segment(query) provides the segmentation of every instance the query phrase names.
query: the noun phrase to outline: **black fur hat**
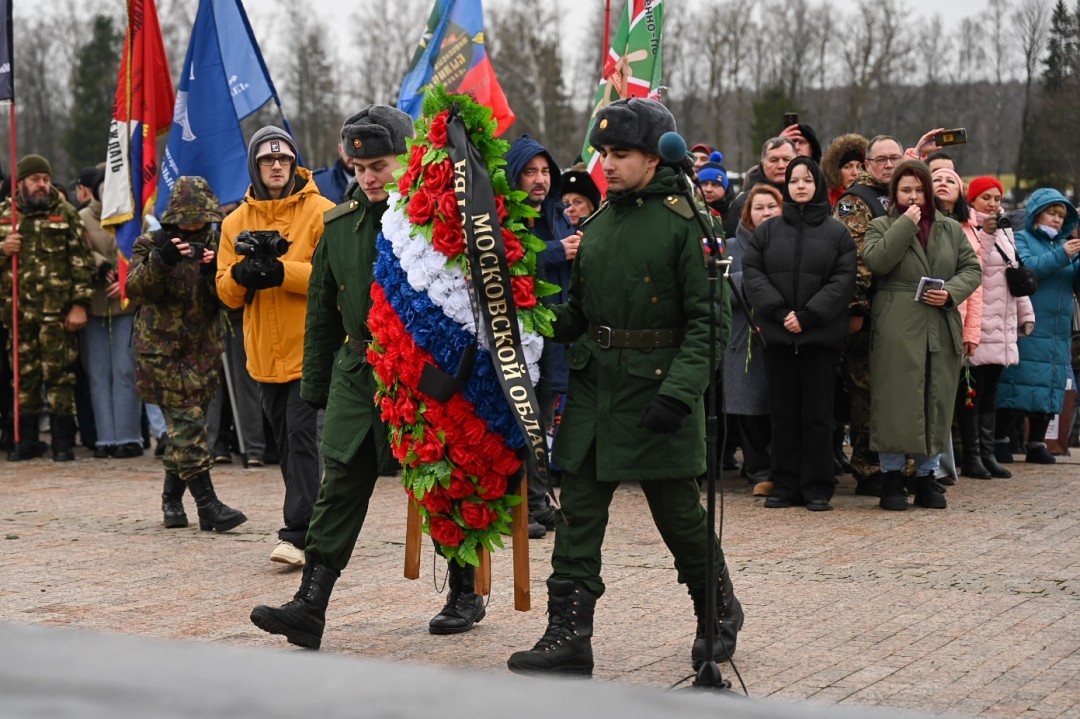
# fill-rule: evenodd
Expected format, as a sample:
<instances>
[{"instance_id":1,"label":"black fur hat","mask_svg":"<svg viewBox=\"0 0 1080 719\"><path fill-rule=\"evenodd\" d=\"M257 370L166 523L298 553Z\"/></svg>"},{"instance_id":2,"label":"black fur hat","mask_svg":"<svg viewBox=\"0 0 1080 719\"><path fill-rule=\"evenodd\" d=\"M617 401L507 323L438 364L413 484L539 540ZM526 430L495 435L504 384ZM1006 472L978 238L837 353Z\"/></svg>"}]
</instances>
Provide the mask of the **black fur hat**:
<instances>
[{"instance_id":1,"label":"black fur hat","mask_svg":"<svg viewBox=\"0 0 1080 719\"><path fill-rule=\"evenodd\" d=\"M346 120L341 131L341 142L346 155L353 158L370 158L388 155L399 155L406 152L406 138L414 137L413 120L409 115L393 107L382 105L370 105Z\"/></svg>"},{"instance_id":2,"label":"black fur hat","mask_svg":"<svg viewBox=\"0 0 1080 719\"><path fill-rule=\"evenodd\" d=\"M658 144L660 137L667 132L674 132L676 128L675 119L669 110L658 101L640 98L629 98L616 101L603 108L597 113L594 124L589 136L589 144L593 147L609 146L640 150L651 155L659 155Z\"/></svg>"},{"instance_id":3,"label":"black fur hat","mask_svg":"<svg viewBox=\"0 0 1080 719\"><path fill-rule=\"evenodd\" d=\"M582 195L592 203L594 212L601 204L601 194L590 174L586 170L572 169L562 173L562 194L575 193Z\"/></svg>"}]
</instances>

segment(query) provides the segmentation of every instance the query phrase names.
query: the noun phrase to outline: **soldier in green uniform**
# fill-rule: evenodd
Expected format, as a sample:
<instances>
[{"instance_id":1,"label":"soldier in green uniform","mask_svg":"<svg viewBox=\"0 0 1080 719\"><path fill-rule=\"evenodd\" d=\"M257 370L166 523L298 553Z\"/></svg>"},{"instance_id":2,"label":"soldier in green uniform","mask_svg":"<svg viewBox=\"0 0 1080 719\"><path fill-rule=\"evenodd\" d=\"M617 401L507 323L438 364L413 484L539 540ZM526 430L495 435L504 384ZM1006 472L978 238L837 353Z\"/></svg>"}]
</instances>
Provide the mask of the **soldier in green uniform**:
<instances>
[{"instance_id":1,"label":"soldier in green uniform","mask_svg":"<svg viewBox=\"0 0 1080 719\"><path fill-rule=\"evenodd\" d=\"M8 351L12 350L12 256L18 256L18 297L20 442L8 455L9 462L41 457L46 446L38 441L38 414L43 410L41 385L45 385L51 415L53 461L74 460L75 412L75 364L78 358L77 331L87 324L87 311L93 292L94 264L77 211L61 197L52 185L50 164L43 156L30 154L19 161L12 196L0 204L0 233L4 263L0 277L0 290L3 294L3 321L9 330ZM18 225L13 227L12 203L17 201Z\"/></svg>"},{"instance_id":2,"label":"soldier in green uniform","mask_svg":"<svg viewBox=\"0 0 1080 719\"><path fill-rule=\"evenodd\" d=\"M553 459L562 467L561 504L566 520L557 529L548 588L548 630L530 651L515 652L507 662L511 671L592 675L591 641L595 603L604 591L601 570L602 545L613 493L621 480L639 480L659 532L674 557L679 581L688 585L699 627L691 653L695 665L705 660L707 519L696 478L707 469L703 395L709 382L709 288L700 231L690 208L679 194L676 173L656 156L659 136L676 128L671 113L657 101L632 98L612 103L598 113L588 141L602 154L609 200L585 231L573 267L568 304L556 306L555 341L576 341L569 355L569 392ZM744 614L734 594L722 552L718 551L718 632L714 660L725 660L733 654ZM722 295L718 342L722 345L731 325L726 295Z\"/></svg>"},{"instance_id":3,"label":"soldier in green uniform","mask_svg":"<svg viewBox=\"0 0 1080 719\"><path fill-rule=\"evenodd\" d=\"M358 186L349 200L324 214L325 231L314 255L308 296L301 398L326 411L321 449L326 467L306 539L304 568L300 587L293 600L279 607L260 605L251 610L251 622L268 633L283 635L292 644L318 650L324 630L327 604L337 578L348 563L361 530L377 477L394 468L387 435L374 402L376 388L372 368L365 359L371 335L366 323L370 306L377 238L389 199L385 188L399 167L397 156L406 152L406 139L414 133L410 116L390 106L372 105L345 120L341 133L342 145L353 161ZM473 570L450 563L450 587L445 609L430 622L432 634L467 632L483 615L483 599L473 592Z\"/></svg>"},{"instance_id":4,"label":"soldier in green uniform","mask_svg":"<svg viewBox=\"0 0 1080 719\"><path fill-rule=\"evenodd\" d=\"M213 224L223 219L219 203L204 177L182 176L176 181L162 217L163 229L141 235L136 241L126 284L127 295L140 305L134 318L133 339L136 361L136 386L143 401L159 405L167 421L168 443L163 459L165 471L162 505L165 528L187 527L188 523L181 500L187 487L197 504L200 530L225 532L247 521L244 514L218 501L210 476L211 460L206 433L206 412L218 384L223 344L221 306L217 298L215 278L218 233Z\"/></svg>"}]
</instances>

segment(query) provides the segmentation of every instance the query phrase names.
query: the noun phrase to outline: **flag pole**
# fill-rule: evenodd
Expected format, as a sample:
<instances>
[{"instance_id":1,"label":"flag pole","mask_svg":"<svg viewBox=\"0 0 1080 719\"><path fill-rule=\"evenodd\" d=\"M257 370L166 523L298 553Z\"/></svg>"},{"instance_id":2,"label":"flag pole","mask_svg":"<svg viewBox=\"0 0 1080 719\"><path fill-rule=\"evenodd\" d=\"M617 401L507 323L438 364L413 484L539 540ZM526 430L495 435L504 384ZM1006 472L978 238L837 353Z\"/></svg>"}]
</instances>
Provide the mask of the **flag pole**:
<instances>
[{"instance_id":1,"label":"flag pole","mask_svg":"<svg viewBox=\"0 0 1080 719\"><path fill-rule=\"evenodd\" d=\"M21 439L19 394L20 390L19 336L18 275L18 253L11 255L12 277L12 355L13 387L13 424L14 440L17 446ZM9 101L10 113L10 146L12 177L10 185L12 216L12 230L17 232L18 222L16 194L17 162L16 135L16 111L14 97Z\"/></svg>"},{"instance_id":2,"label":"flag pole","mask_svg":"<svg viewBox=\"0 0 1080 719\"><path fill-rule=\"evenodd\" d=\"M606 0L605 9L603 37L603 42L601 58L601 71L603 74L603 67L609 52L610 52L611 0Z\"/></svg>"}]
</instances>

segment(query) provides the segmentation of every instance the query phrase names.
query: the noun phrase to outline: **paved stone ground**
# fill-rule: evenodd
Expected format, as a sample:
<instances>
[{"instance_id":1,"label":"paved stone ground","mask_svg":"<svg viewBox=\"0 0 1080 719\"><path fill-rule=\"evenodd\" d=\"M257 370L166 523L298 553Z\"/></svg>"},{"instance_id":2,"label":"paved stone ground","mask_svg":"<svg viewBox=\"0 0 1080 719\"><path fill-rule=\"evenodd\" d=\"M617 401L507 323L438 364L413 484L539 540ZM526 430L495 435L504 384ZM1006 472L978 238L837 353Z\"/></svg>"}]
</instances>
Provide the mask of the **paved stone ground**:
<instances>
[{"instance_id":1,"label":"paved stone ground","mask_svg":"<svg viewBox=\"0 0 1080 719\"><path fill-rule=\"evenodd\" d=\"M1052 468L1013 464L1014 480L966 481L949 490L947 511L881 512L872 499L854 496L845 476L829 513L763 509L741 480L729 476L723 538L735 585L748 616L735 660L751 695L828 704L880 706L949 714L994 717L1080 717L1080 460L1065 458ZM0 621L282 649L289 645L257 630L247 619L252 605L289 600L299 581L299 573L268 562L280 518L281 482L277 467L247 471L234 464L214 471L220 497L248 513L249 523L226 535L160 527L161 466L155 459L93 460L83 451L76 463L58 465L46 460L0 466ZM473 632L457 637L429 636L425 623L443 603L433 584L432 549L425 543L422 580L403 579L404 496L396 480L386 479L378 486L366 527L331 602L323 651L374 657L393 662L464 666L503 674L508 653L530 646L542 632L550 538L531 542L533 612L513 611L509 553L494 557L493 593L487 617ZM671 561L651 522L640 488L626 484L614 497L604 573L608 591L596 608L596 680L666 687L687 676L694 625L689 597L676 583ZM739 686L729 664L723 672Z\"/></svg>"}]
</instances>

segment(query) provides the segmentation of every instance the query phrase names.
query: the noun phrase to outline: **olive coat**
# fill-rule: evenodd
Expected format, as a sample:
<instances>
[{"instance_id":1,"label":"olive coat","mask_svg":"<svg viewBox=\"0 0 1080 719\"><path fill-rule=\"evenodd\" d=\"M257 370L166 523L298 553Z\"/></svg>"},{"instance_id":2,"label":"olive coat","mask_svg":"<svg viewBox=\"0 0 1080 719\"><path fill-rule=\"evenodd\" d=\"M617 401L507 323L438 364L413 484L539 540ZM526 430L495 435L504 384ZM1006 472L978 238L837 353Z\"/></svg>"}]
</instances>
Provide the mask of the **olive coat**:
<instances>
[{"instance_id":1,"label":"olive coat","mask_svg":"<svg viewBox=\"0 0 1080 719\"><path fill-rule=\"evenodd\" d=\"M555 341L577 341L569 353L569 389L559 434L554 447L554 460L567 472L579 473L591 447L596 447L596 470L600 481L677 479L697 476L705 471L704 393L709 383L709 290L701 234L691 209L679 194L674 170L661 166L650 183L639 191L609 193L606 207L586 228L573 266L568 303L556 306ZM684 332L680 345L648 349L603 349L597 341L581 337L592 324L621 330L676 329ZM692 409L681 429L673 434L654 434L637 425L645 407L657 393L673 398ZM716 342L725 342L730 331L730 309L726 290L721 284Z\"/></svg>"},{"instance_id":2,"label":"olive coat","mask_svg":"<svg viewBox=\"0 0 1080 719\"><path fill-rule=\"evenodd\" d=\"M373 433L380 469L393 468L386 431L374 404L376 388L372 367L366 360L366 347L372 338L366 320L372 303L370 292L373 283L377 236L381 229L381 217L387 206L386 200L372 205L359 187L350 200L324 214L325 230L313 256L306 311L301 398L326 409L321 450L324 456L348 464L369 434ZM359 354L346 344L347 339L353 340L353 345L364 349L365 354Z\"/></svg>"},{"instance_id":3,"label":"olive coat","mask_svg":"<svg viewBox=\"0 0 1080 719\"><path fill-rule=\"evenodd\" d=\"M870 446L874 451L934 456L944 451L950 433L963 351L963 325L958 307L981 283L981 269L978 257L959 224L936 211L925 252L918 239L917 224L894 209L886 216L872 220L865 236L862 252L864 264L874 273L876 290L871 309L870 392L871 396ZM950 298L944 307L935 307L915 300L916 288L922 276L943 279Z\"/></svg>"}]
</instances>

